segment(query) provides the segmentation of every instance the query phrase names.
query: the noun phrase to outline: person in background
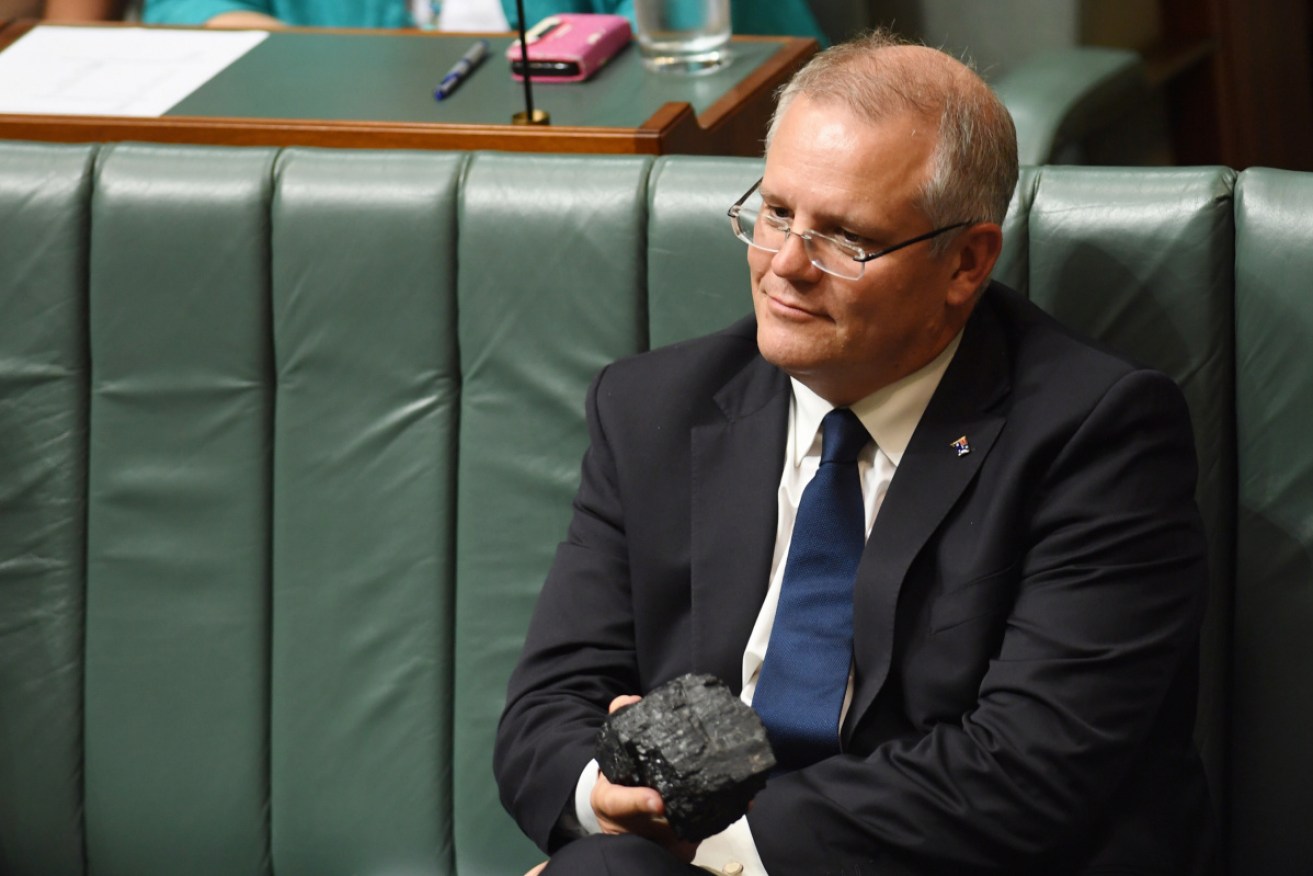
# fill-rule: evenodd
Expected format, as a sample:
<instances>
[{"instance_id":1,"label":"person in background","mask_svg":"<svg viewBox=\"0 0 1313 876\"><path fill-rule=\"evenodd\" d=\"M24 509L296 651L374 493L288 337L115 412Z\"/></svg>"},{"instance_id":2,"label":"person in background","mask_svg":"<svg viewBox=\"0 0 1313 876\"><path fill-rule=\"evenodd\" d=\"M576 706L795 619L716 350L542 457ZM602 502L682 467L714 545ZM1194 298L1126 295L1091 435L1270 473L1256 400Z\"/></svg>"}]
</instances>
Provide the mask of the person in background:
<instances>
[{"instance_id":1,"label":"person in background","mask_svg":"<svg viewBox=\"0 0 1313 876\"><path fill-rule=\"evenodd\" d=\"M298 26L382 28L437 27L444 29L502 31L512 29L517 21L515 0L360 0L144 0L143 21L156 24L206 25L214 27L267 28ZM731 0L732 28L738 34L793 35L816 38L824 46L826 39L804 0ZM621 14L633 20L633 0L525 0L524 4L528 27L551 14L565 12Z\"/></svg>"},{"instance_id":2,"label":"person in background","mask_svg":"<svg viewBox=\"0 0 1313 876\"><path fill-rule=\"evenodd\" d=\"M43 0L0 0L0 19L40 18L50 22L105 21L117 20L123 17L126 4L125 0Z\"/></svg>"}]
</instances>

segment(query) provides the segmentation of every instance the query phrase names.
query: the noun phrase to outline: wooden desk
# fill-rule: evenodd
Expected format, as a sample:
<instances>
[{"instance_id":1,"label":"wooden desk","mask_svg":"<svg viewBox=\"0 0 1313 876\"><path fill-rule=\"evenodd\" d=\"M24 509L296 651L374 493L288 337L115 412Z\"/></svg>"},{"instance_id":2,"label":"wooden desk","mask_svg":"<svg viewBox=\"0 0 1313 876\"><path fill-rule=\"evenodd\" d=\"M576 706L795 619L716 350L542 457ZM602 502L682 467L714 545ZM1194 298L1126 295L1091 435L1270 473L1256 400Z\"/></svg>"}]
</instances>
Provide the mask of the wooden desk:
<instances>
[{"instance_id":1,"label":"wooden desk","mask_svg":"<svg viewBox=\"0 0 1313 876\"><path fill-rule=\"evenodd\" d=\"M162 116L150 118L0 114L0 138L69 142L140 141L205 144L440 149L491 149L533 152L760 155L775 90L818 50L814 40L788 37L735 37L735 60L724 70L698 78L650 74L643 69L635 46L628 47L586 84L534 84L534 105L551 113L552 126L510 125L511 113L523 109L523 87L510 78L503 53L513 37L506 34L489 35L490 57L454 94L440 103L432 98L433 87L472 41L472 35L397 31L296 29L271 32L268 38ZM0 51L37 24L20 20L0 30Z\"/></svg>"}]
</instances>

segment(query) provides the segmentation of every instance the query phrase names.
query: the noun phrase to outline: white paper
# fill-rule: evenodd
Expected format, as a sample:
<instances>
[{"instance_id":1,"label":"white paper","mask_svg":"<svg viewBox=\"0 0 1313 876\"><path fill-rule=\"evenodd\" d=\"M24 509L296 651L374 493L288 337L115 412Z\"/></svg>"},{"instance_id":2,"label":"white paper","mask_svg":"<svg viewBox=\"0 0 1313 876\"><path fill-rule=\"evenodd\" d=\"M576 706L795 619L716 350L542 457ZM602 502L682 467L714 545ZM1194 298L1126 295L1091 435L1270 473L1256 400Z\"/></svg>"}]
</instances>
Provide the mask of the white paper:
<instances>
[{"instance_id":1,"label":"white paper","mask_svg":"<svg viewBox=\"0 0 1313 876\"><path fill-rule=\"evenodd\" d=\"M157 29L130 27L81 27L37 26L0 53L0 113L29 113L71 115L160 116L267 37L266 31Z\"/></svg>"}]
</instances>

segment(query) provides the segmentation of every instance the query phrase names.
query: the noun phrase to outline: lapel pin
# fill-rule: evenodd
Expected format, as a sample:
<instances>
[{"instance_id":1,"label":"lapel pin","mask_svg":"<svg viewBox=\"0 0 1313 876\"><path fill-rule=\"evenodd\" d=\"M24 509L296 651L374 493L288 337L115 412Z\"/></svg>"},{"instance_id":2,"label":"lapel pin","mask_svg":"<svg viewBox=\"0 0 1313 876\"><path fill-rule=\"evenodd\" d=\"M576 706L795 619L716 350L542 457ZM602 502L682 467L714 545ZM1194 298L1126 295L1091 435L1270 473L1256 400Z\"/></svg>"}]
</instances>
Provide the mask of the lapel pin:
<instances>
[{"instance_id":1,"label":"lapel pin","mask_svg":"<svg viewBox=\"0 0 1313 876\"><path fill-rule=\"evenodd\" d=\"M955 450L958 457L964 456L972 451L965 435L963 435L949 445Z\"/></svg>"}]
</instances>

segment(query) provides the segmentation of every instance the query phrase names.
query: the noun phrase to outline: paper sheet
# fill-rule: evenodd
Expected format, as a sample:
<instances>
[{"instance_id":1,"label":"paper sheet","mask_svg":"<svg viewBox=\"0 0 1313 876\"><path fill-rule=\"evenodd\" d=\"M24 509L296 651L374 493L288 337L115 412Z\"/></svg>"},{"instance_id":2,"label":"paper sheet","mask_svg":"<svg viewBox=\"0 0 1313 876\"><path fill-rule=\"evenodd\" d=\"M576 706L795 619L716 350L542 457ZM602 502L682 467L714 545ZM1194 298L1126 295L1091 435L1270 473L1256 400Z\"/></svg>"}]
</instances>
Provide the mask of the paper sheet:
<instances>
[{"instance_id":1,"label":"paper sheet","mask_svg":"<svg viewBox=\"0 0 1313 876\"><path fill-rule=\"evenodd\" d=\"M264 31L220 31L118 27L81 27L37 26L0 53L0 113L24 113L155 117L164 113L269 35Z\"/></svg>"}]
</instances>

